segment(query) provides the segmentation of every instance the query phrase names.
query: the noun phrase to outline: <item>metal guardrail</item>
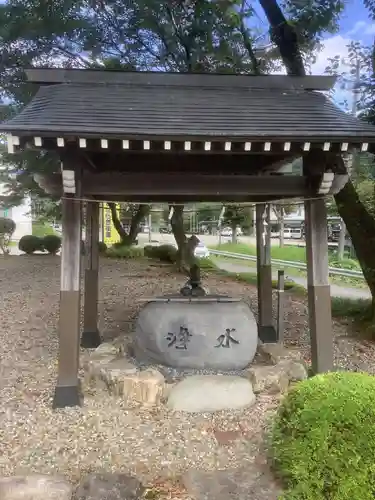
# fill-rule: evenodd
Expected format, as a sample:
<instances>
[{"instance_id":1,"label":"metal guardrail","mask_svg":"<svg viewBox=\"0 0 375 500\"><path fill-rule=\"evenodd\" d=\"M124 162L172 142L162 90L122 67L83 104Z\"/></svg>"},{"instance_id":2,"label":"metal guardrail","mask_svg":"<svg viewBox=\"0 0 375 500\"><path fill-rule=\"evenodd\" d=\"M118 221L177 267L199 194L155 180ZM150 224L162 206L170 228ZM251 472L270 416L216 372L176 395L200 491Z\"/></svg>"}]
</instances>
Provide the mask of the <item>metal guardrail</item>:
<instances>
[{"instance_id":1,"label":"metal guardrail","mask_svg":"<svg viewBox=\"0 0 375 500\"><path fill-rule=\"evenodd\" d=\"M254 256L242 254L209 249L210 253L213 255L236 259L240 260L251 261L256 261L258 257ZM329 267L329 274L332 275L342 276L360 279L364 279L363 273L359 271L352 270L339 268ZM307 267L305 263L300 262L283 260L277 259L272 259L272 264L286 267L295 268L301 270L307 271Z\"/></svg>"}]
</instances>

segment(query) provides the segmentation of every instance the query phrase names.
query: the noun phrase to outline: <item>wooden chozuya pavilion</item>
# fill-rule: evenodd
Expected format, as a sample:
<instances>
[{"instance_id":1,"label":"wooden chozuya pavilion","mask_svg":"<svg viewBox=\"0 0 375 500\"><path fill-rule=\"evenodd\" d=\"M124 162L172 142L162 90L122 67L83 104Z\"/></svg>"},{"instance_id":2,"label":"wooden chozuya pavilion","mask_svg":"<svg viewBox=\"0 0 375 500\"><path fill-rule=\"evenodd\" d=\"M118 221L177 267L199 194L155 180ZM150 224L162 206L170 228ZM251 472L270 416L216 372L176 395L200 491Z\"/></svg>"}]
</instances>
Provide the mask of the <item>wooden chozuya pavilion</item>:
<instances>
[{"instance_id":1,"label":"wooden chozuya pavilion","mask_svg":"<svg viewBox=\"0 0 375 500\"><path fill-rule=\"evenodd\" d=\"M99 346L100 338L97 325L98 277L98 227L99 201L173 202L206 201L257 203L258 294L259 298L259 336L262 341L277 342L272 317L272 292L269 230L264 233L264 217L267 212L267 202L294 198L305 199L309 318L313 368L317 373L333 369L333 347L331 321L326 214L324 197L339 191L347 182L347 173L341 156L354 150L375 151L375 128L337 109L321 91L329 91L336 79L325 76L309 76L303 77L157 73L139 73L95 70L31 69L26 71L29 81L40 87L32 101L17 116L2 124L2 128L8 135L9 152L26 147L58 151L61 159L61 172L53 172L37 180L48 192L61 193L63 206L58 376L53 407L76 406L81 402L78 374L80 334L80 264L82 200L86 200L86 239L84 325L81 347ZM281 165L303 156L303 175L279 175Z\"/></svg>"}]
</instances>

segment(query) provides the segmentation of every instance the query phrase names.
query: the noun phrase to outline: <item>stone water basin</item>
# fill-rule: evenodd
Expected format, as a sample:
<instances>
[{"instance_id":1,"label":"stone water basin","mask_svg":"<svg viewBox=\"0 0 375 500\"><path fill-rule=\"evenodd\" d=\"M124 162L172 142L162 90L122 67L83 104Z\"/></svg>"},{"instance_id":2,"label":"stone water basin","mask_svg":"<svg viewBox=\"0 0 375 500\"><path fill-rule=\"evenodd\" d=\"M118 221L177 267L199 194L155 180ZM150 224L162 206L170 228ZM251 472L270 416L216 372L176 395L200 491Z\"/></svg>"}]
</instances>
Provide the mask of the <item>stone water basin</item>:
<instances>
[{"instance_id":1,"label":"stone water basin","mask_svg":"<svg viewBox=\"0 0 375 500\"><path fill-rule=\"evenodd\" d=\"M138 360L164 365L176 368L191 369L242 370L252 362L256 352L258 339L257 324L254 316L249 306L242 300L235 298L223 296L210 295L194 298L177 295L166 296L151 299L143 307L137 319L134 340L134 354Z\"/></svg>"}]
</instances>

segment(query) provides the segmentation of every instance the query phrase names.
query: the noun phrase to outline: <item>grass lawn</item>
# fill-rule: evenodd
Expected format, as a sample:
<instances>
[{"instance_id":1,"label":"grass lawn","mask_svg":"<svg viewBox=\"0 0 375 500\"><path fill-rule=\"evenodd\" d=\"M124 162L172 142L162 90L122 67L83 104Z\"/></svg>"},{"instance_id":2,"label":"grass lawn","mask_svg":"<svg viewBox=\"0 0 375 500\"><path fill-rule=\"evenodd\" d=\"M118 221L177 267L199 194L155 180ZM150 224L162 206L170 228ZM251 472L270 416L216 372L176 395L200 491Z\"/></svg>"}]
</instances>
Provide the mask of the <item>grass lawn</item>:
<instances>
[{"instance_id":1,"label":"grass lawn","mask_svg":"<svg viewBox=\"0 0 375 500\"><path fill-rule=\"evenodd\" d=\"M301 247L289 245L281 248L277 246L271 246L271 258L281 260L286 260L298 262L306 262L306 254L305 247ZM217 246L213 249L229 252L242 254L256 256L256 247L242 243L236 244L226 243L219 246Z\"/></svg>"},{"instance_id":2,"label":"grass lawn","mask_svg":"<svg viewBox=\"0 0 375 500\"><path fill-rule=\"evenodd\" d=\"M298 262L306 263L306 252L304 247L288 245L284 247L271 246L271 258L279 260ZM256 256L256 247L242 243L238 244L227 243L213 248L217 250L247 255ZM345 286L359 288L366 288L366 282L362 279L334 275L330 275L330 282L341 286ZM339 267L356 270L360 270L359 262L352 259L344 259L339 263L333 254L330 255L330 265L333 267ZM293 267L288 268L288 266L273 264L273 268L277 270L280 269L284 270L286 275L299 277L298 276L304 277L308 276L306 272ZM223 258L251 267L255 267L257 262L238 260L231 258L223 257Z\"/></svg>"},{"instance_id":3,"label":"grass lawn","mask_svg":"<svg viewBox=\"0 0 375 500\"><path fill-rule=\"evenodd\" d=\"M57 234L54 230L49 224L45 223L37 222L33 222L32 225L32 232L33 236L35 236L43 238L44 236Z\"/></svg>"}]
</instances>

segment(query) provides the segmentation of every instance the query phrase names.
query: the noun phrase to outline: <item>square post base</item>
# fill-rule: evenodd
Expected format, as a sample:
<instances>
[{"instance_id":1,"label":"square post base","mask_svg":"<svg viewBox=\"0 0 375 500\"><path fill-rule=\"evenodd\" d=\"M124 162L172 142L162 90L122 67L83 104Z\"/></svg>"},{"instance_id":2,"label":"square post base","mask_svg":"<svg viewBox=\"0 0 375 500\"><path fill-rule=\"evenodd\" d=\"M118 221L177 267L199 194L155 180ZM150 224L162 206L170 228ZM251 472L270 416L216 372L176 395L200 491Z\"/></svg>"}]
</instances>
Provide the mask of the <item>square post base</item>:
<instances>
[{"instance_id":1,"label":"square post base","mask_svg":"<svg viewBox=\"0 0 375 500\"><path fill-rule=\"evenodd\" d=\"M93 331L85 331L85 329L82 333L80 344L81 347L87 349L94 349L100 346L102 342L100 334L98 329L97 329Z\"/></svg>"},{"instance_id":2,"label":"square post base","mask_svg":"<svg viewBox=\"0 0 375 500\"><path fill-rule=\"evenodd\" d=\"M277 343L278 341L278 335L276 330L274 326L270 325L259 325L258 323L258 336L261 341L265 343Z\"/></svg>"},{"instance_id":3,"label":"square post base","mask_svg":"<svg viewBox=\"0 0 375 500\"><path fill-rule=\"evenodd\" d=\"M80 385L75 386L56 386L53 401L52 408L55 409L70 407L82 406L83 402L83 398Z\"/></svg>"}]
</instances>

